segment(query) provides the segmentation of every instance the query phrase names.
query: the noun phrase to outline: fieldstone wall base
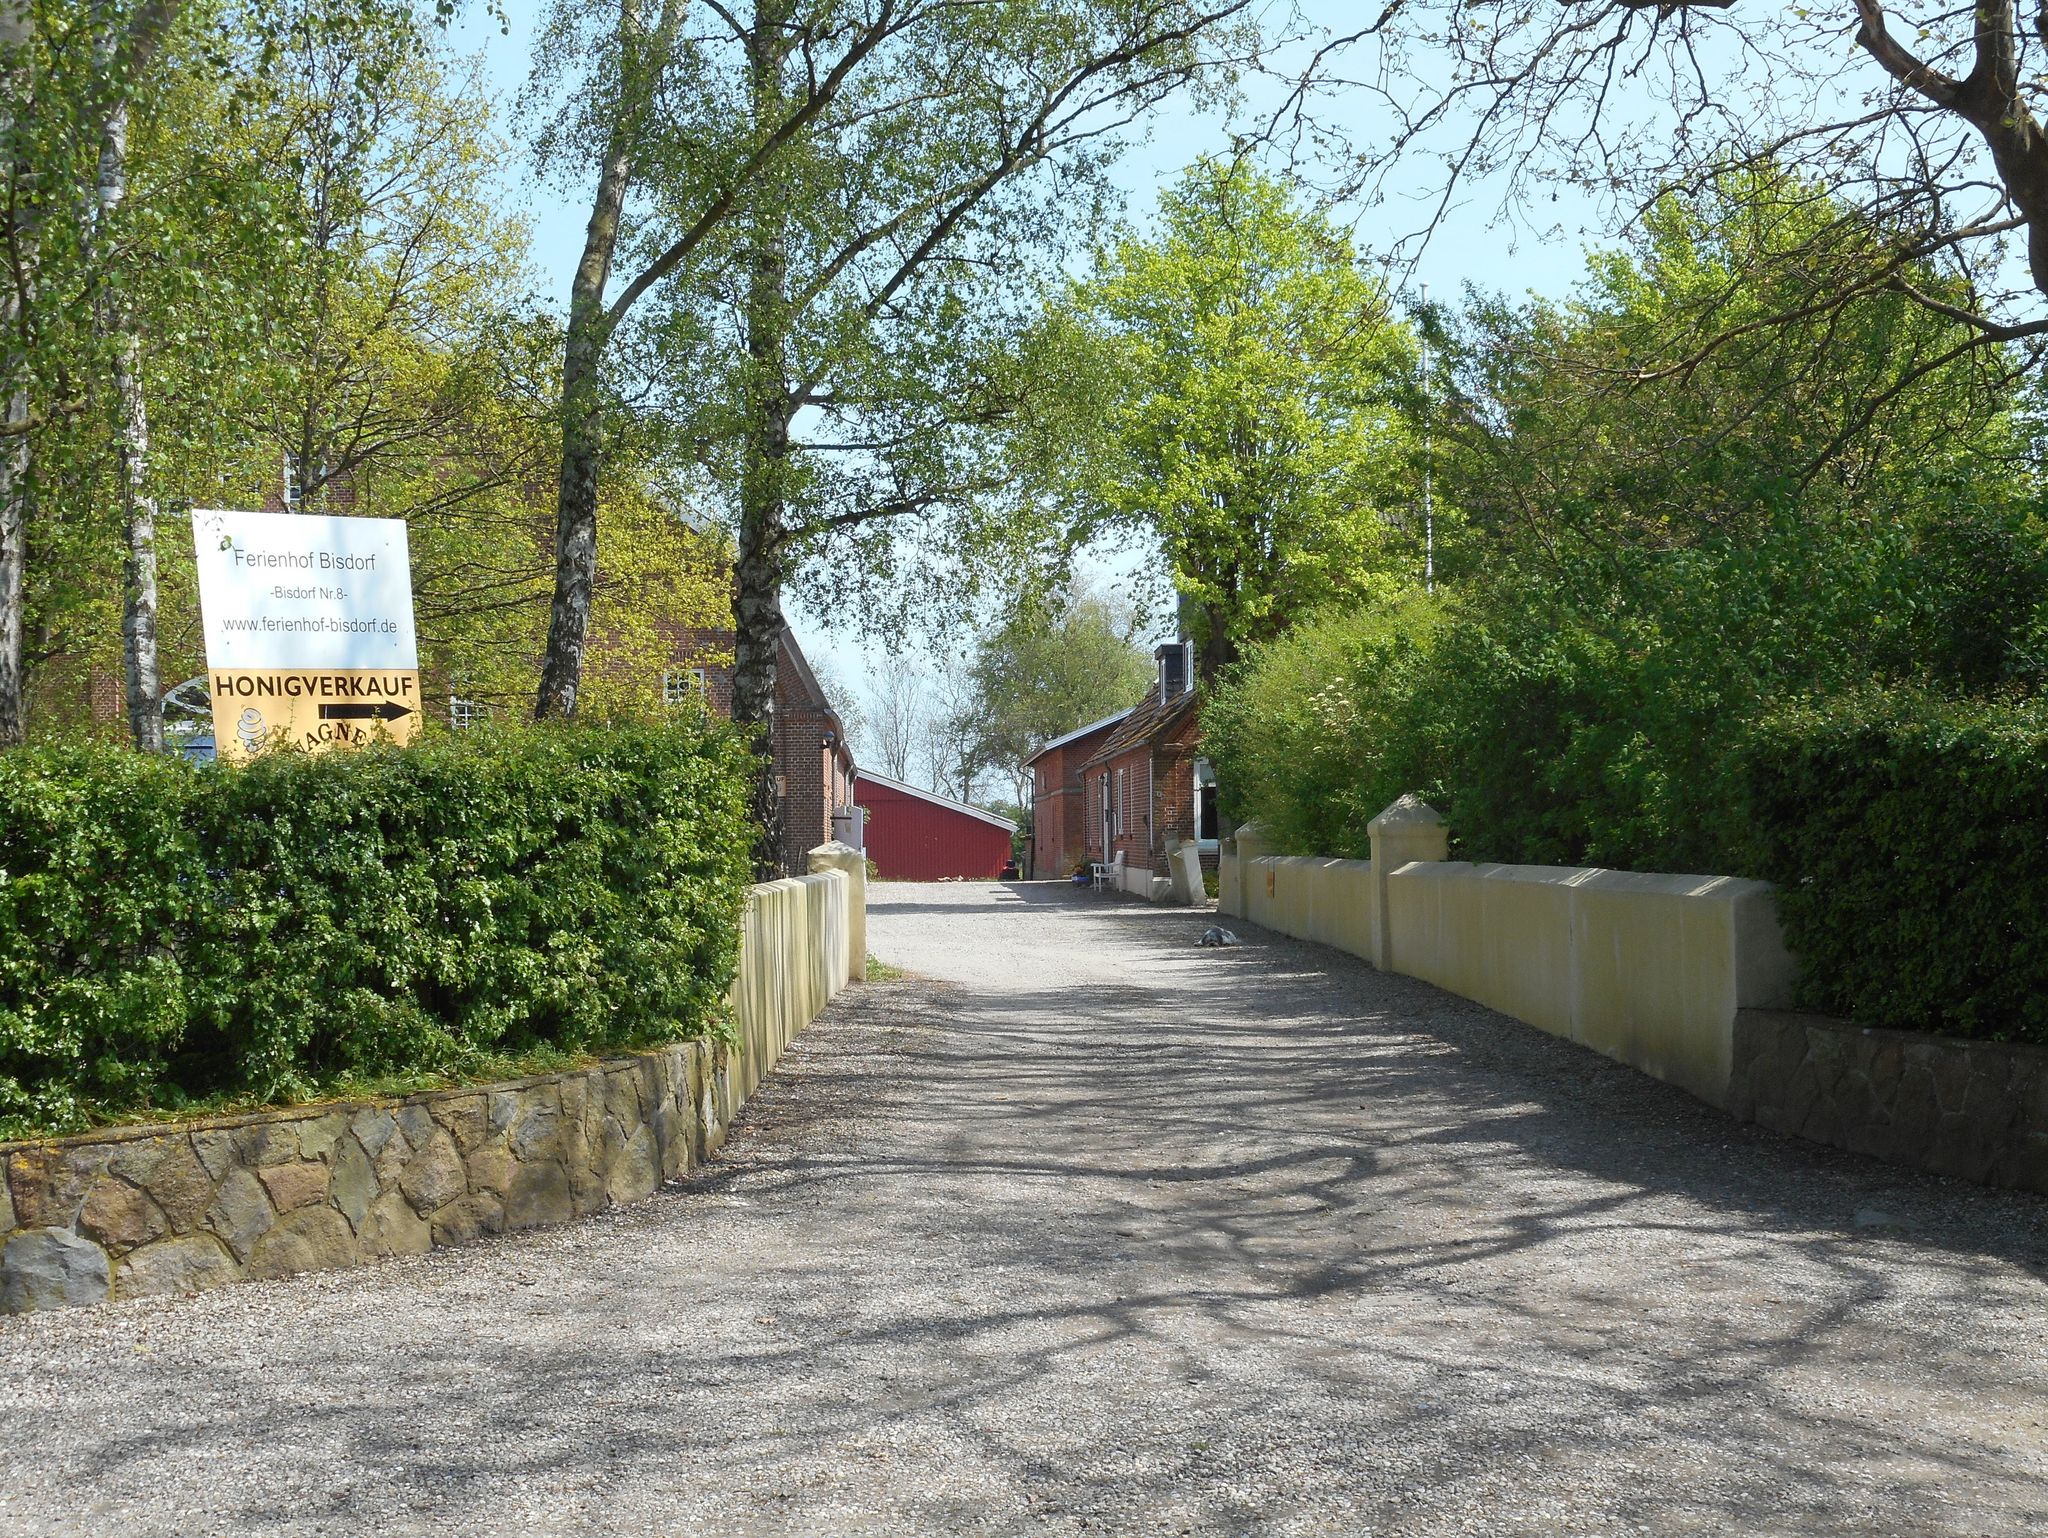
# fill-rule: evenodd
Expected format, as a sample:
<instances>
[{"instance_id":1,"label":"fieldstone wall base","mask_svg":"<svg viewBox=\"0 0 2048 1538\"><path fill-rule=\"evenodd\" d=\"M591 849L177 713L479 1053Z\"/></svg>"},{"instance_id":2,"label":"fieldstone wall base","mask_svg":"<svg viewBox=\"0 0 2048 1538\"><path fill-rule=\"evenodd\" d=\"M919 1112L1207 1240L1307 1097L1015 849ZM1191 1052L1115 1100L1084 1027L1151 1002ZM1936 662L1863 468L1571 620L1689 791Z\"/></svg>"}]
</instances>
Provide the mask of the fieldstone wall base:
<instances>
[{"instance_id":1,"label":"fieldstone wall base","mask_svg":"<svg viewBox=\"0 0 2048 1538\"><path fill-rule=\"evenodd\" d=\"M741 963L732 994L740 1045L694 1042L604 1061L588 1069L392 1099L294 1108L159 1127L130 1127L57 1140L0 1144L0 1314L210 1288L244 1278L266 1278L411 1254L504 1231L559 1223L648 1195L719 1148L733 1117L791 1040L852 974L850 906L864 906L864 882L836 868L755 888L743 921Z\"/></svg>"},{"instance_id":2,"label":"fieldstone wall base","mask_svg":"<svg viewBox=\"0 0 2048 1538\"><path fill-rule=\"evenodd\" d=\"M45 1143L0 1145L0 1181L17 1221L0 1252L0 1311L15 1312L210 1287L240 1278L273 1277L408 1254L505 1230L555 1223L652 1193L664 1177L684 1173L708 1152L705 1088L722 1071L725 1047L691 1043L514 1084L455 1089L390 1101L287 1110L161 1129L135 1128Z\"/></svg>"},{"instance_id":3,"label":"fieldstone wall base","mask_svg":"<svg viewBox=\"0 0 2048 1538\"><path fill-rule=\"evenodd\" d=\"M1777 1131L1919 1169L1987 1184L2048 1194L2048 1049L2027 1045L1946 1038L1865 1027L1819 1015L1777 1010L1742 1010L1736 1014L1729 1110Z\"/></svg>"}]
</instances>

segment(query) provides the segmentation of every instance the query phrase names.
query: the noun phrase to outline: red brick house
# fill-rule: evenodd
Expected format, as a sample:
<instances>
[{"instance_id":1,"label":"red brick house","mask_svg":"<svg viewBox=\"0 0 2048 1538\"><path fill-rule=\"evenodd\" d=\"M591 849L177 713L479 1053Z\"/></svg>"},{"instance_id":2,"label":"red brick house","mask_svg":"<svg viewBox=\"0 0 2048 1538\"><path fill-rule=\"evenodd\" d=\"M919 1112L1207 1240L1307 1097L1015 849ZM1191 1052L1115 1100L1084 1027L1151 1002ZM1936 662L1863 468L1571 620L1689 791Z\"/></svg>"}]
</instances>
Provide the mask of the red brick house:
<instances>
[{"instance_id":1,"label":"red brick house","mask_svg":"<svg viewBox=\"0 0 2048 1538\"><path fill-rule=\"evenodd\" d=\"M906 783L866 771L859 772L855 793L867 815L866 848L880 879L897 880L998 879L1010 861L1016 824L995 814Z\"/></svg>"},{"instance_id":2,"label":"red brick house","mask_svg":"<svg viewBox=\"0 0 2048 1538\"><path fill-rule=\"evenodd\" d=\"M1111 731L1132 713L1126 710L1078 728L1046 744L1024 764L1033 775L1033 836L1030 874L1036 879L1060 879L1090 860L1088 802L1081 767L1102 745Z\"/></svg>"},{"instance_id":3,"label":"red brick house","mask_svg":"<svg viewBox=\"0 0 2048 1538\"><path fill-rule=\"evenodd\" d=\"M790 629L784 626L778 659L773 754L781 803L781 864L786 874L804 874L807 851L835 837L834 813L841 817L841 830L859 835L860 819L848 816L855 805L856 768L839 715L824 692ZM663 675L663 697L671 703L681 703L700 693L712 714L731 717L733 633L727 630L685 629L675 633L675 666Z\"/></svg>"},{"instance_id":4,"label":"red brick house","mask_svg":"<svg viewBox=\"0 0 2048 1538\"><path fill-rule=\"evenodd\" d=\"M1214 870L1217 857L1217 816L1214 776L1200 752L1200 728L1189 643L1177 642L1156 649L1157 679L1145 698L1107 732L1077 770L1083 784L1089 860L1113 863L1120 853L1127 868L1167 876L1169 846L1195 839L1205 868Z\"/></svg>"}]
</instances>

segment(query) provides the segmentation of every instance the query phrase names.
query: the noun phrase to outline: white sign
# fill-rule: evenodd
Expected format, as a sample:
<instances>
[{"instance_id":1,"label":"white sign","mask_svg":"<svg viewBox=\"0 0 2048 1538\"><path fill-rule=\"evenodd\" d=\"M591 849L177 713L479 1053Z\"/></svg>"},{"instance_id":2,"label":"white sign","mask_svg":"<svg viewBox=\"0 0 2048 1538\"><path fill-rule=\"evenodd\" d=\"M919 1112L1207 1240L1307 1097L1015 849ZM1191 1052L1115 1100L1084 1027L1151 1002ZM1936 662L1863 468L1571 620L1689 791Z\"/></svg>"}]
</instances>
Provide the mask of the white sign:
<instances>
[{"instance_id":1,"label":"white sign","mask_svg":"<svg viewBox=\"0 0 2048 1538\"><path fill-rule=\"evenodd\" d=\"M419 725L421 708L406 526L401 520L195 510L193 525L217 754L237 760L283 745L316 750L379 740L409 741Z\"/></svg>"},{"instance_id":2,"label":"white sign","mask_svg":"<svg viewBox=\"0 0 2048 1538\"><path fill-rule=\"evenodd\" d=\"M402 520L195 510L193 520L207 661L210 668L275 669L416 669L417 659L406 525Z\"/></svg>"}]
</instances>

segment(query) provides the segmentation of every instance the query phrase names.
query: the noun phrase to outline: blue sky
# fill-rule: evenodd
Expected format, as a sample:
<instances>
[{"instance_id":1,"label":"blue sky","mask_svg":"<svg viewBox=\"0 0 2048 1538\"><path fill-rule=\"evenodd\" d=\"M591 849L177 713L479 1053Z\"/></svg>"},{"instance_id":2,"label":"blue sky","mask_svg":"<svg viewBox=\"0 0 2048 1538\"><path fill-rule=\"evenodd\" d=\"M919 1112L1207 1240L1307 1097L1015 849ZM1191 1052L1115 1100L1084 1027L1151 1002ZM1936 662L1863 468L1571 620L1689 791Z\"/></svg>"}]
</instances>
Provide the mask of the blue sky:
<instances>
[{"instance_id":1,"label":"blue sky","mask_svg":"<svg viewBox=\"0 0 2048 1538\"><path fill-rule=\"evenodd\" d=\"M1482 182L1445 219L1412 278L1441 299L1453 299L1467 282L1489 290L1562 296L1583 273L1583 247L1598 234L1592 208L1570 202L1545 207L1543 232L1531 232L1523 220L1501 218L1502 188ZM1225 124L1183 106L1156 115L1143 142L1135 143L1120 163L1118 178L1129 218L1142 224L1155 205L1158 191L1198 155L1227 147ZM563 306L588 215L588 203L515 175L505 194L524 209L530 222L536 283L547 302ZM540 7L532 0L504 0L508 34L478 6L465 10L450 33L457 51L478 56L499 99L503 129L517 141L509 110L530 71L532 33ZM854 634L830 632L799 604L791 603L791 619L808 654L854 685L867 673L868 644ZM1382 209L1356 217L1355 234L1362 249L1383 247L1417 218L1427 168L1418 164L1414 187L1394 190ZM1387 132L1363 96L1323 102L1318 115L1360 144L1374 143ZM1108 552L1090 565L1098 582L1128 586L1145 560L1141 552ZM1321 0L1310 7L1339 22L1349 8Z\"/></svg>"}]
</instances>

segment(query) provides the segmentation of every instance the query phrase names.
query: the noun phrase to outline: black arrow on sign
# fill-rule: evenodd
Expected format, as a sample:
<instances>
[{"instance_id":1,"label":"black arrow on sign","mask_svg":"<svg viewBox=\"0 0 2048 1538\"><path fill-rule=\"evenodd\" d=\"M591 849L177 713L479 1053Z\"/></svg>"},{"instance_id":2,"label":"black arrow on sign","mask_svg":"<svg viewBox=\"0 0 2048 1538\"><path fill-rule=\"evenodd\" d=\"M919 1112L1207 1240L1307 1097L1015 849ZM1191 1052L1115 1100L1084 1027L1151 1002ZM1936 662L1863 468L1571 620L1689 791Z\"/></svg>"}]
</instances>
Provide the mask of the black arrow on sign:
<instances>
[{"instance_id":1,"label":"black arrow on sign","mask_svg":"<svg viewBox=\"0 0 2048 1538\"><path fill-rule=\"evenodd\" d=\"M411 708L388 702L373 704L324 704L319 707L319 719L324 720L364 720L371 719L389 721L412 713Z\"/></svg>"}]
</instances>

